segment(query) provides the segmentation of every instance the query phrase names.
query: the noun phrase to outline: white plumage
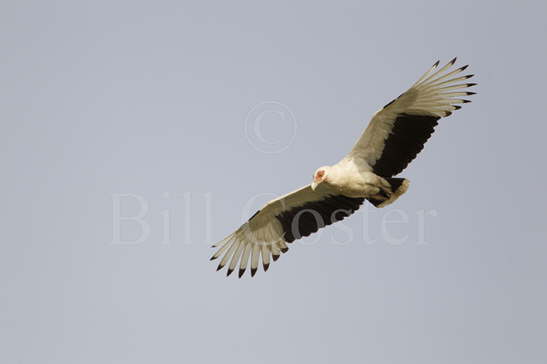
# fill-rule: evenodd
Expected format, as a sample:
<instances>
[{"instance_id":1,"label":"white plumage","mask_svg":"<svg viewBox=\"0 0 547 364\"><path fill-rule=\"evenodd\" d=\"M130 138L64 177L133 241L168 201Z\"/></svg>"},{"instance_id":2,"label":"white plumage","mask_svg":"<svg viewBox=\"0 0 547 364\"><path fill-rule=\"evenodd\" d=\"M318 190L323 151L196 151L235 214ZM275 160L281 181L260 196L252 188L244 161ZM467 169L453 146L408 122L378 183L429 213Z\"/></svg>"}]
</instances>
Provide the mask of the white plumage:
<instances>
[{"instance_id":1,"label":"white plumage","mask_svg":"<svg viewBox=\"0 0 547 364\"><path fill-rule=\"evenodd\" d=\"M375 113L369 124L348 155L335 165L320 167L315 173L311 184L269 202L238 229L214 246L218 248L210 260L221 258L218 269L228 265L228 275L238 267L240 278L250 264L251 276L255 274L261 259L264 270L268 269L271 257L274 261L289 249L286 244L315 232L320 228L341 220L350 215L366 200L378 207L383 207L393 202L409 188L409 180L394 177L407 167L420 151L433 132L438 120L461 108L459 104L471 102L460 97L475 94L463 90L476 84L463 82L474 75L459 75L467 66L451 70L455 62L455 58L439 69L437 62L409 89Z\"/></svg>"}]
</instances>

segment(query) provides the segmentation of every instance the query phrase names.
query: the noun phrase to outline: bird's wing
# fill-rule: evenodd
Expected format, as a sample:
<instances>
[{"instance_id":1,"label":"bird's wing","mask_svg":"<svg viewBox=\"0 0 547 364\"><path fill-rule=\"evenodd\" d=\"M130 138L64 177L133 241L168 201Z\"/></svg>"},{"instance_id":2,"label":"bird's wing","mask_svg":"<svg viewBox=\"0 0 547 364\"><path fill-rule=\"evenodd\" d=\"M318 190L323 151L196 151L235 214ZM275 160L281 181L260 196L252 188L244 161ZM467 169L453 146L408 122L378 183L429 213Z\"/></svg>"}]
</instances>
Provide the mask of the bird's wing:
<instances>
[{"instance_id":1,"label":"bird's wing","mask_svg":"<svg viewBox=\"0 0 547 364\"><path fill-rule=\"evenodd\" d=\"M350 215L360 207L364 199L360 198L350 198L324 190L320 193L319 188L313 191L309 185L271 201L265 205L237 230L212 247L218 248L210 260L221 257L217 270L228 264L228 276L239 265L239 277L241 277L250 263L252 277L256 273L260 258L265 272L269 268L270 255L274 261L278 259L281 253L285 253L288 249L287 244L313 233L325 226L341 220Z\"/></svg>"},{"instance_id":2,"label":"bird's wing","mask_svg":"<svg viewBox=\"0 0 547 364\"><path fill-rule=\"evenodd\" d=\"M464 82L474 75L457 75L468 67L466 66L451 70L456 60L454 57L449 63L437 70L439 62L435 63L411 88L389 103L374 115L371 121L349 154L350 157L363 160L372 168L374 173L386 177L391 177L401 172L415 158L431 135L439 119L450 115L453 111L462 108L458 104L466 103L471 101L460 97L476 94L472 92L468 92L464 89L477 84Z\"/></svg>"}]
</instances>

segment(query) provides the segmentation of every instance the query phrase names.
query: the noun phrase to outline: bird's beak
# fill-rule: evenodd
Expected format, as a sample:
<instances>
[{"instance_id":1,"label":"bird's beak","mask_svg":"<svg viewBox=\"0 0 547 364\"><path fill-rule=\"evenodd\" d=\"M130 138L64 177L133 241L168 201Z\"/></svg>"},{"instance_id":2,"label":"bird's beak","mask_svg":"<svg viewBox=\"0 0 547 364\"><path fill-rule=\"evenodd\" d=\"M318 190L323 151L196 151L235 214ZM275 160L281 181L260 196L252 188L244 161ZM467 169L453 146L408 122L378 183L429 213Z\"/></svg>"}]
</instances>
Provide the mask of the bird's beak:
<instances>
[{"instance_id":1,"label":"bird's beak","mask_svg":"<svg viewBox=\"0 0 547 364\"><path fill-rule=\"evenodd\" d=\"M317 188L318 184L318 183L314 181L313 181L311 185L311 188L314 192L316 188Z\"/></svg>"}]
</instances>

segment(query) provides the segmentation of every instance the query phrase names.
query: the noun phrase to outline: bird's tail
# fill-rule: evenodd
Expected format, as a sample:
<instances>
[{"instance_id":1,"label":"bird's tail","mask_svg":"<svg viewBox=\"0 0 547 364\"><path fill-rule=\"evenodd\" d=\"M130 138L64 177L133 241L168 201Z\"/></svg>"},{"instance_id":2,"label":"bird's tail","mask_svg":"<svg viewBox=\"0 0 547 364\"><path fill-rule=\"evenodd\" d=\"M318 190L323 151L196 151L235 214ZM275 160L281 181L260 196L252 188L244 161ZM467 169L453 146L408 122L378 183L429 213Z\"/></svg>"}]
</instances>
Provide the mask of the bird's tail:
<instances>
[{"instance_id":1,"label":"bird's tail","mask_svg":"<svg viewBox=\"0 0 547 364\"><path fill-rule=\"evenodd\" d=\"M384 207L392 203L403 194L407 191L410 183L409 179L401 178L385 178L391 186L392 194L389 196L386 195L384 199L380 199L370 198L367 199L370 203L379 208Z\"/></svg>"}]
</instances>

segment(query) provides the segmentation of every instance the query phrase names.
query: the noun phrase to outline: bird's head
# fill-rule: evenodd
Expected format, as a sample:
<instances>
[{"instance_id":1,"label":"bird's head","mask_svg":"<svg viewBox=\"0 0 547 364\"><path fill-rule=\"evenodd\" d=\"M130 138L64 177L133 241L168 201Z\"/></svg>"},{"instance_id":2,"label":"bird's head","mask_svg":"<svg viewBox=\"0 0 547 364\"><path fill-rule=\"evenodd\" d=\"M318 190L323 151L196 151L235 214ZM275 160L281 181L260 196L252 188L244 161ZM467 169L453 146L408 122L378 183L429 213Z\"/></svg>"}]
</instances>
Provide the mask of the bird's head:
<instances>
[{"instance_id":1,"label":"bird's head","mask_svg":"<svg viewBox=\"0 0 547 364\"><path fill-rule=\"evenodd\" d=\"M319 168L314 172L313 179L311 186L312 190L316 189L318 185L327 180L329 170L330 166L324 166Z\"/></svg>"}]
</instances>

